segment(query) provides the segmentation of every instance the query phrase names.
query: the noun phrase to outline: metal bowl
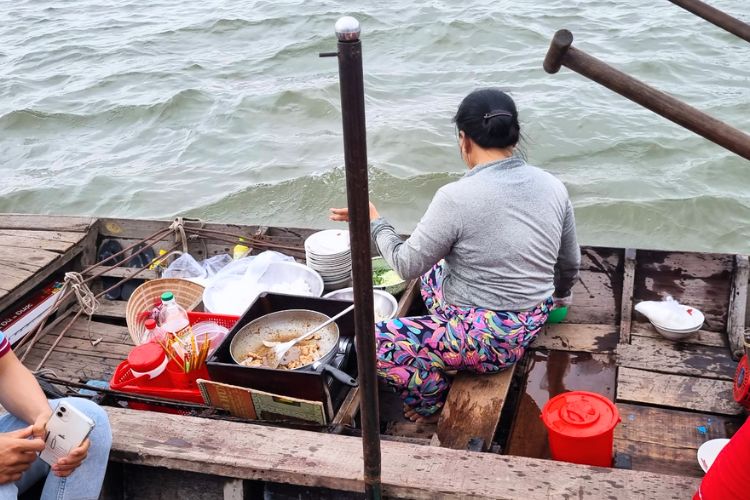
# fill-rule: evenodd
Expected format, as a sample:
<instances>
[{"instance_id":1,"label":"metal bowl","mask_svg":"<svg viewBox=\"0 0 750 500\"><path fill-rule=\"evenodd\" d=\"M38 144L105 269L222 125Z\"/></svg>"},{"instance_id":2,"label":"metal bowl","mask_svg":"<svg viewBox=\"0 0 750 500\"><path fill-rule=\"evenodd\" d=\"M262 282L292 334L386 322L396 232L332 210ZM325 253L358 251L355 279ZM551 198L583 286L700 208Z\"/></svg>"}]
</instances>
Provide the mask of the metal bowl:
<instances>
[{"instance_id":1,"label":"metal bowl","mask_svg":"<svg viewBox=\"0 0 750 500\"><path fill-rule=\"evenodd\" d=\"M373 288L384 290L390 294L395 296L403 292L407 286L407 281L402 278L401 282L386 286L382 285L373 285ZM392 269L382 256L372 258L372 268L373 272L380 270L390 270Z\"/></svg>"},{"instance_id":2,"label":"metal bowl","mask_svg":"<svg viewBox=\"0 0 750 500\"><path fill-rule=\"evenodd\" d=\"M375 322L391 319L395 316L398 306L396 299L389 293L383 290L373 289L373 303L375 315ZM330 292L323 297L325 298L353 301L353 288L351 287Z\"/></svg>"},{"instance_id":3,"label":"metal bowl","mask_svg":"<svg viewBox=\"0 0 750 500\"><path fill-rule=\"evenodd\" d=\"M316 311L301 309L292 309L267 314L250 322L239 330L230 343L230 354L235 363L240 364L247 352L260 350L263 341L279 341L280 333L285 337L294 337L299 336L328 320L331 317ZM333 359L338 350L339 332L338 325L334 322L317 332L321 335L319 342L319 351L324 354L312 362L294 369L302 369L310 366L316 361L326 364Z\"/></svg>"}]
</instances>

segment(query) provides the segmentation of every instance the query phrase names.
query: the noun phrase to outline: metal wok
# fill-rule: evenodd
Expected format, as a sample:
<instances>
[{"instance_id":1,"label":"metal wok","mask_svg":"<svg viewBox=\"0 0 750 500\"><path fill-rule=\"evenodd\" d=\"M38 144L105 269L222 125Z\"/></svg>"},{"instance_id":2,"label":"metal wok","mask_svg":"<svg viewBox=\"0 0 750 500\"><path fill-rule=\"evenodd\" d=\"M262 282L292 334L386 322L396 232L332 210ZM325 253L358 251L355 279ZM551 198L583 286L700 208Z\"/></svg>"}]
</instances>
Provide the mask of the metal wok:
<instances>
[{"instance_id":1,"label":"metal wok","mask_svg":"<svg viewBox=\"0 0 750 500\"><path fill-rule=\"evenodd\" d=\"M268 349L263 346L263 341L277 342L290 340L301 335L331 318L331 317L316 311L301 309L294 309L271 313L254 320L246 325L235 335L230 344L230 354L235 362L239 364L245 359L248 352L258 352L262 349ZM317 334L321 337L318 341L320 357L311 362L295 368L295 370L311 367L314 362L318 361L322 364L328 364L335 356L338 350L339 332L338 325L334 322L322 329Z\"/></svg>"}]
</instances>

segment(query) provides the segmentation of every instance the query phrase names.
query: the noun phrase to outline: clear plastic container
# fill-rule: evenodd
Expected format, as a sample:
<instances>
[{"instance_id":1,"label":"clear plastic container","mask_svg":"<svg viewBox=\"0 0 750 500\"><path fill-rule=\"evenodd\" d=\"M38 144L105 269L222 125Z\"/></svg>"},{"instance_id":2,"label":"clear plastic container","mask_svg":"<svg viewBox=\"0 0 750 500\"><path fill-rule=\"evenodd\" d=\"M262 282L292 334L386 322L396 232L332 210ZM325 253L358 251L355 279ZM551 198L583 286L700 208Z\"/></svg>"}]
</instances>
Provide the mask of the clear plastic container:
<instances>
[{"instance_id":1,"label":"clear plastic container","mask_svg":"<svg viewBox=\"0 0 750 500\"><path fill-rule=\"evenodd\" d=\"M190 325L187 313L176 301L172 292L164 292L161 297L163 306L159 314L159 319L158 324L165 332L176 333L180 332Z\"/></svg>"}]
</instances>

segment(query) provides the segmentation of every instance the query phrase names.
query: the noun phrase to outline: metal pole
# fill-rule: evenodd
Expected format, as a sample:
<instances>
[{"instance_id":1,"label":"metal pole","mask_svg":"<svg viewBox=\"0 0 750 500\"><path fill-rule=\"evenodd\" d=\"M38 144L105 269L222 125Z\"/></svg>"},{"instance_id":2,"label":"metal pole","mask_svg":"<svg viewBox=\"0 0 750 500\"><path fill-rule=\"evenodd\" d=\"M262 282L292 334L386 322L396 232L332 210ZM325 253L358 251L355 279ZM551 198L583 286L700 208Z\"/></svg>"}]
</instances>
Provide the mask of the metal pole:
<instances>
[{"instance_id":1,"label":"metal pole","mask_svg":"<svg viewBox=\"0 0 750 500\"><path fill-rule=\"evenodd\" d=\"M544 69L549 73L556 73L561 66L565 66L656 113L749 160L750 160L750 135L730 126L667 94L655 89L644 83L571 46L573 41L573 35L567 30L560 30L554 36L543 64Z\"/></svg>"},{"instance_id":2,"label":"metal pole","mask_svg":"<svg viewBox=\"0 0 750 500\"><path fill-rule=\"evenodd\" d=\"M368 499L378 499L382 498L381 477L380 432L373 303L367 157L363 73L359 21L349 16L338 19L335 27L338 40L338 55L342 114L350 240L351 244L356 345L360 389L362 394L360 402L364 465L365 494Z\"/></svg>"},{"instance_id":3,"label":"metal pole","mask_svg":"<svg viewBox=\"0 0 750 500\"><path fill-rule=\"evenodd\" d=\"M674 4L739 37L750 43L750 25L732 16L699 0L669 0Z\"/></svg>"}]
</instances>

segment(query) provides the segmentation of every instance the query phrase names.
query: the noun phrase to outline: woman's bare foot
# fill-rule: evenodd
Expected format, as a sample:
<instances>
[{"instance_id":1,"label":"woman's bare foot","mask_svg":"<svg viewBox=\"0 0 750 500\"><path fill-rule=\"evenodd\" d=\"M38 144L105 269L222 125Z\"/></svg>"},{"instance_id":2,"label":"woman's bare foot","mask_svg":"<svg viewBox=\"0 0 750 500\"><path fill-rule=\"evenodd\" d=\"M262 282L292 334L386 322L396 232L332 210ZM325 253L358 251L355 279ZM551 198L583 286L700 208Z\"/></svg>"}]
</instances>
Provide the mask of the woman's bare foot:
<instances>
[{"instance_id":1,"label":"woman's bare foot","mask_svg":"<svg viewBox=\"0 0 750 500\"><path fill-rule=\"evenodd\" d=\"M407 405L404 405L404 416L413 422L429 424L432 423L436 423L439 419L440 413L439 411L429 416L424 416L419 414L412 408Z\"/></svg>"}]
</instances>

